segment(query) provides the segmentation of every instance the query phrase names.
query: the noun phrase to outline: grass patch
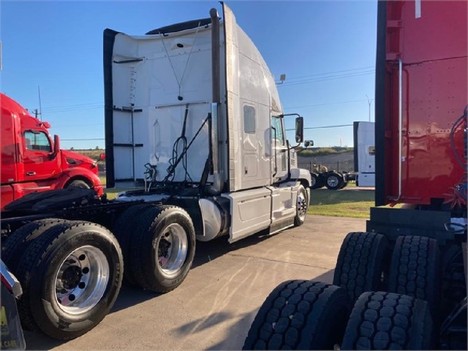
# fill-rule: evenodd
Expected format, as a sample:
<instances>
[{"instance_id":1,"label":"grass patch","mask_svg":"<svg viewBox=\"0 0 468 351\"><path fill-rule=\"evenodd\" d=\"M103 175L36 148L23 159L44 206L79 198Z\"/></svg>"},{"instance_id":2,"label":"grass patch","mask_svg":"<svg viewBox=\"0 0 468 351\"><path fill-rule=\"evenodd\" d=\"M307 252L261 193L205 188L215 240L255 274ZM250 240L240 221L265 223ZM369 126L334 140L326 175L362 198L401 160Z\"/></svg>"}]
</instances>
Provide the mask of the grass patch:
<instances>
[{"instance_id":1,"label":"grass patch","mask_svg":"<svg viewBox=\"0 0 468 351\"><path fill-rule=\"evenodd\" d=\"M326 189L313 189L311 192L311 200L308 213L314 215L319 215L339 217L369 218L370 212L370 207L374 207L374 190L361 189L349 190L342 190L334 191Z\"/></svg>"},{"instance_id":2,"label":"grass patch","mask_svg":"<svg viewBox=\"0 0 468 351\"><path fill-rule=\"evenodd\" d=\"M356 189L355 183L351 182L347 185L348 190L342 190L334 191L324 188L311 190L311 202L309 208L308 213L314 215L318 215L340 217L369 218L370 208L374 206L374 191L365 189ZM128 189L124 189L106 188L105 191L108 199L115 199L118 193ZM106 177L100 176L101 181L104 186L106 183Z\"/></svg>"}]
</instances>

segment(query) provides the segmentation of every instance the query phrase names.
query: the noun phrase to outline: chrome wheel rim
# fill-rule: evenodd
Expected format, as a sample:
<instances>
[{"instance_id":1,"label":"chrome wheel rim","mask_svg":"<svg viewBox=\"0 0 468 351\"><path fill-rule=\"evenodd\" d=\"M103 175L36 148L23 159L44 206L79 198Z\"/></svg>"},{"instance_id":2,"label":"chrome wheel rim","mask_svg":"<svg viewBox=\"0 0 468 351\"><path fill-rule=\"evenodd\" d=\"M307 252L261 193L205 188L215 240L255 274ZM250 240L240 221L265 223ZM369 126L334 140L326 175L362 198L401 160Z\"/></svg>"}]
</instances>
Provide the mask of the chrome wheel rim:
<instances>
[{"instance_id":1,"label":"chrome wheel rim","mask_svg":"<svg viewBox=\"0 0 468 351\"><path fill-rule=\"evenodd\" d=\"M86 245L76 249L65 258L60 265L54 281L54 289L59 308L66 313L74 315L85 313L95 307L101 299L104 294L110 278L110 269L109 264L104 253L99 249L90 245Z\"/></svg>"},{"instance_id":2,"label":"chrome wheel rim","mask_svg":"<svg viewBox=\"0 0 468 351\"><path fill-rule=\"evenodd\" d=\"M297 198L297 214L300 220L303 221L305 218L307 211L307 204L306 197L303 191L302 191L298 193Z\"/></svg>"},{"instance_id":3,"label":"chrome wheel rim","mask_svg":"<svg viewBox=\"0 0 468 351\"><path fill-rule=\"evenodd\" d=\"M158 242L157 255L157 263L159 266L163 275L167 278L172 278L176 276L183 266L186 260L188 252L188 240L186 231L179 223L173 223L166 227Z\"/></svg>"}]
</instances>

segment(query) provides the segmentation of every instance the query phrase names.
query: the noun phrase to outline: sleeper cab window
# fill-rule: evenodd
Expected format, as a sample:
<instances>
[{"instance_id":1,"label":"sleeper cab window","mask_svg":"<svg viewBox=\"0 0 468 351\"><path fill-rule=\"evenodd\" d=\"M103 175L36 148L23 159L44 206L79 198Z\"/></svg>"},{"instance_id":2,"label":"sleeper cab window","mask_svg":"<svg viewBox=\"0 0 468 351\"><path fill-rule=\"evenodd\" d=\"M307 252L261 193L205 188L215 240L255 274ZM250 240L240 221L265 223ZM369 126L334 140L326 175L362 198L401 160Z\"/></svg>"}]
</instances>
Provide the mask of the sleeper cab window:
<instances>
[{"instance_id":1,"label":"sleeper cab window","mask_svg":"<svg viewBox=\"0 0 468 351\"><path fill-rule=\"evenodd\" d=\"M52 151L50 142L46 134L42 132L27 131L24 133L25 143L26 149L30 150L39 151L51 152Z\"/></svg>"},{"instance_id":2,"label":"sleeper cab window","mask_svg":"<svg viewBox=\"0 0 468 351\"><path fill-rule=\"evenodd\" d=\"M244 117L244 133L254 134L256 130L255 112L255 108L251 106L247 105L244 105L243 111Z\"/></svg>"}]
</instances>

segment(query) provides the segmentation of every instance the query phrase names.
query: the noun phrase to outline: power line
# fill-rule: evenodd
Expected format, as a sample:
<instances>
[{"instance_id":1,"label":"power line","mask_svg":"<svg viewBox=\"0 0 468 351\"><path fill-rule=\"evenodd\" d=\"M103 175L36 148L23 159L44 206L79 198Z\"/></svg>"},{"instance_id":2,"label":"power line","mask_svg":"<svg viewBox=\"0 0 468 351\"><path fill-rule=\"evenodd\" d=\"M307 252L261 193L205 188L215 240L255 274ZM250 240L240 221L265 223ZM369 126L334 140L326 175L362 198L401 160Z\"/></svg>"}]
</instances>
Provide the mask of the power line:
<instances>
[{"instance_id":1,"label":"power line","mask_svg":"<svg viewBox=\"0 0 468 351\"><path fill-rule=\"evenodd\" d=\"M337 75L333 75L315 78L304 79L295 81L288 81L290 82L285 81L285 83L278 86L290 86L306 84L330 80L340 79L353 77L357 77L371 74L375 73L375 70L370 70L368 71L358 72L350 74Z\"/></svg>"},{"instance_id":2,"label":"power line","mask_svg":"<svg viewBox=\"0 0 468 351\"><path fill-rule=\"evenodd\" d=\"M286 106L283 108L289 110L294 109L303 108L321 106L332 105L336 105L352 103L364 102L367 100L348 100L350 101L335 102L327 103L315 104L298 106L286 107Z\"/></svg>"},{"instance_id":3,"label":"power line","mask_svg":"<svg viewBox=\"0 0 468 351\"><path fill-rule=\"evenodd\" d=\"M335 128L347 127L351 127L354 125L352 124L344 124L340 125L334 125L324 126L310 127L306 127L302 128L305 130L314 129L318 129ZM293 128L289 129L286 129L286 131L295 131L295 129Z\"/></svg>"},{"instance_id":4,"label":"power line","mask_svg":"<svg viewBox=\"0 0 468 351\"><path fill-rule=\"evenodd\" d=\"M64 141L101 141L106 139L104 138L78 138L66 139L62 139L62 138L59 140Z\"/></svg>"}]
</instances>

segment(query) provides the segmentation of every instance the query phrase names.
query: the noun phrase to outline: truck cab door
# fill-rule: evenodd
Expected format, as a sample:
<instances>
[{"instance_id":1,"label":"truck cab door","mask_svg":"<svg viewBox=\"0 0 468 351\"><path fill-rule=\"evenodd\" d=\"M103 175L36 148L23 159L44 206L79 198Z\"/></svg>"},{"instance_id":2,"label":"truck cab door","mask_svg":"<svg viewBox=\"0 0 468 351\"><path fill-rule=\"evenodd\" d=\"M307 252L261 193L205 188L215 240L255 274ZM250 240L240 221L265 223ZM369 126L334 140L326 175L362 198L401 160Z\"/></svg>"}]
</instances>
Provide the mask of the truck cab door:
<instances>
[{"instance_id":1,"label":"truck cab door","mask_svg":"<svg viewBox=\"0 0 468 351\"><path fill-rule=\"evenodd\" d=\"M273 183L281 181L287 179L288 173L288 167L287 160L288 148L284 131L283 118L279 116L272 116L271 120L272 156L272 179Z\"/></svg>"},{"instance_id":2,"label":"truck cab door","mask_svg":"<svg viewBox=\"0 0 468 351\"><path fill-rule=\"evenodd\" d=\"M23 133L23 152L24 174L24 181L37 181L46 179L57 176L60 172L60 164L57 160L58 155L54 157L52 143L47 134L41 131L28 130Z\"/></svg>"}]
</instances>

